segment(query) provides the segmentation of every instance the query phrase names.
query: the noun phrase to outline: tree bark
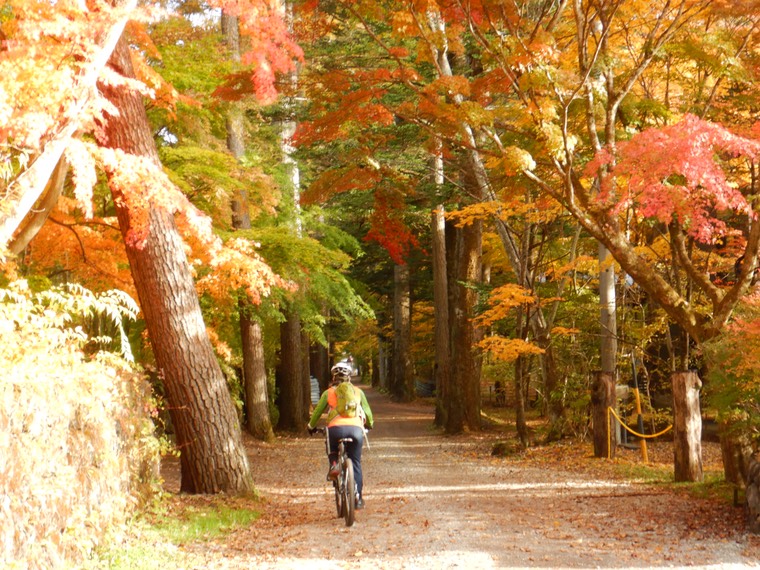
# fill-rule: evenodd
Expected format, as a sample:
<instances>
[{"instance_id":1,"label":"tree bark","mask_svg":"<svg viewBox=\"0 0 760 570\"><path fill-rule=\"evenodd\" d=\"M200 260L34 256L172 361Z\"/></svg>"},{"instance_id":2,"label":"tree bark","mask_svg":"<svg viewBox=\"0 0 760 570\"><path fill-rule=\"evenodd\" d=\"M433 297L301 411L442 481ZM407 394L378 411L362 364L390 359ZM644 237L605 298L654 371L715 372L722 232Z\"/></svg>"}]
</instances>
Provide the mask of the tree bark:
<instances>
[{"instance_id":1,"label":"tree bark","mask_svg":"<svg viewBox=\"0 0 760 570\"><path fill-rule=\"evenodd\" d=\"M674 452L675 482L698 482L703 480L703 472L701 448L701 438L702 424L699 397L699 393L702 383L696 372L691 371L673 373L672 378L674 409Z\"/></svg>"},{"instance_id":2,"label":"tree bark","mask_svg":"<svg viewBox=\"0 0 760 570\"><path fill-rule=\"evenodd\" d=\"M408 264L395 264L394 269L394 308L393 319L394 333L393 356L393 374L392 393L395 398L403 402L408 402L414 399L414 381L412 370L410 353L411 343L411 309L410 286L410 273Z\"/></svg>"},{"instance_id":3,"label":"tree bark","mask_svg":"<svg viewBox=\"0 0 760 570\"><path fill-rule=\"evenodd\" d=\"M599 278L600 294L600 311L601 345L600 355L602 372L610 373L616 378L617 335L616 316L615 273L613 259L606 247L600 243L598 256L601 269Z\"/></svg>"},{"instance_id":4,"label":"tree bark","mask_svg":"<svg viewBox=\"0 0 760 570\"><path fill-rule=\"evenodd\" d=\"M244 350L243 367L247 431L253 436L260 440L270 442L274 440L274 435L269 411L268 388L268 381L265 361L263 335L261 324L255 317L248 316L241 310L240 324L242 345L248 348Z\"/></svg>"},{"instance_id":5,"label":"tree bark","mask_svg":"<svg viewBox=\"0 0 760 570\"><path fill-rule=\"evenodd\" d=\"M278 428L283 430L296 431L304 428L306 412L304 408L301 347L301 332L300 317L290 310L287 314L287 319L280 327L281 350L280 355L280 384L279 405L280 413Z\"/></svg>"},{"instance_id":6,"label":"tree bark","mask_svg":"<svg viewBox=\"0 0 760 570\"><path fill-rule=\"evenodd\" d=\"M313 344L310 348L310 373L314 375L317 379L320 387L320 392L325 390L328 385L328 380L330 377L330 370L328 352L326 347L320 344Z\"/></svg>"},{"instance_id":7,"label":"tree bark","mask_svg":"<svg viewBox=\"0 0 760 570\"><path fill-rule=\"evenodd\" d=\"M515 361L514 366L515 376L514 380L515 384L515 401L516 423L516 430L522 446L525 449L528 445L529 441L527 424L525 412L525 383L524 379L525 363L525 357L520 354Z\"/></svg>"},{"instance_id":8,"label":"tree bark","mask_svg":"<svg viewBox=\"0 0 760 570\"><path fill-rule=\"evenodd\" d=\"M254 489L248 461L243 445L236 412L224 378L208 337L183 244L171 214L153 203L149 211L150 228L144 246L139 248L126 239L126 252L158 366L165 386L180 455L182 472L181 491L191 493L245 493ZM100 136L102 145L152 160L161 167L141 97L137 92L102 84L100 90L118 110L119 115L109 116ZM108 64L125 77L134 77L127 40L122 36ZM137 213L130 210L119 188L111 185L122 235L127 236Z\"/></svg>"},{"instance_id":9,"label":"tree bark","mask_svg":"<svg viewBox=\"0 0 760 570\"><path fill-rule=\"evenodd\" d=\"M444 207L442 203L431 213L433 273L433 286L435 314L435 360L436 406L435 425L442 427L446 425L447 405L447 392L451 379L451 360L448 291L448 277L447 268Z\"/></svg>"},{"instance_id":10,"label":"tree bark","mask_svg":"<svg viewBox=\"0 0 760 570\"><path fill-rule=\"evenodd\" d=\"M449 420L446 427L447 432L456 433L466 428L477 431L480 427L480 358L477 354L476 344L479 340L479 333L474 323L473 312L477 304L478 292L471 286L478 283L481 275L481 222L476 222L461 228L457 247L456 294L453 306L452 347L451 357L452 367L452 384L447 413Z\"/></svg>"},{"instance_id":11,"label":"tree bark","mask_svg":"<svg viewBox=\"0 0 760 570\"><path fill-rule=\"evenodd\" d=\"M612 422L609 418L609 408L614 408L616 403L616 392L614 376L608 372L598 371L595 375L591 396L592 410L592 421L594 456L599 458L614 457L616 448L616 439L612 433Z\"/></svg>"}]
</instances>

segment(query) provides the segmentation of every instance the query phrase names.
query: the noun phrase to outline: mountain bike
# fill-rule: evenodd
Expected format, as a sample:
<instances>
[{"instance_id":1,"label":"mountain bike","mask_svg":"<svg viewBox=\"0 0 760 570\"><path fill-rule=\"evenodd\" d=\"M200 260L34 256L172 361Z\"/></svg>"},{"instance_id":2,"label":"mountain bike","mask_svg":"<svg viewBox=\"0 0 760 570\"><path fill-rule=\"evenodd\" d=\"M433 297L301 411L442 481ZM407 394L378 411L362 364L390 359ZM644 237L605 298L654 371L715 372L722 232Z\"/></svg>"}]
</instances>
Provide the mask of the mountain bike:
<instances>
[{"instance_id":1,"label":"mountain bike","mask_svg":"<svg viewBox=\"0 0 760 570\"><path fill-rule=\"evenodd\" d=\"M334 487L337 516L345 519L346 526L350 527L354 524L357 499L357 492L354 474L353 461L346 455L345 444L355 441L351 438L341 438L338 442L338 458L337 463L340 470L337 478L332 481ZM328 438L327 431L323 426L315 429L316 432L324 434L326 443Z\"/></svg>"}]
</instances>

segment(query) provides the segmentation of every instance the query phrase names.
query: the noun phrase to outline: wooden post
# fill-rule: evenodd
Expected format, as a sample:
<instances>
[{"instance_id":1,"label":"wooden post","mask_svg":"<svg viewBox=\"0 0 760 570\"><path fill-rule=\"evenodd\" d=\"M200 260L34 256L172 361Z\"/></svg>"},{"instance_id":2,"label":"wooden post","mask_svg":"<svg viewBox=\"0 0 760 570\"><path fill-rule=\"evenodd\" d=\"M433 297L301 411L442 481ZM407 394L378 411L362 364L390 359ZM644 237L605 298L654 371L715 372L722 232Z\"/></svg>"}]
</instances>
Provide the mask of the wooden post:
<instances>
[{"instance_id":1,"label":"wooden post","mask_svg":"<svg viewBox=\"0 0 760 570\"><path fill-rule=\"evenodd\" d=\"M596 371L591 395L592 409L592 418L594 453L594 457L615 457L616 438L609 434L608 408L615 406L615 383L613 373Z\"/></svg>"},{"instance_id":2,"label":"wooden post","mask_svg":"<svg viewBox=\"0 0 760 570\"><path fill-rule=\"evenodd\" d=\"M692 371L674 372L672 378L674 409L674 478L676 482L699 482L703 480L703 473L701 443L702 424L699 397L699 391L702 384L696 372Z\"/></svg>"}]
</instances>

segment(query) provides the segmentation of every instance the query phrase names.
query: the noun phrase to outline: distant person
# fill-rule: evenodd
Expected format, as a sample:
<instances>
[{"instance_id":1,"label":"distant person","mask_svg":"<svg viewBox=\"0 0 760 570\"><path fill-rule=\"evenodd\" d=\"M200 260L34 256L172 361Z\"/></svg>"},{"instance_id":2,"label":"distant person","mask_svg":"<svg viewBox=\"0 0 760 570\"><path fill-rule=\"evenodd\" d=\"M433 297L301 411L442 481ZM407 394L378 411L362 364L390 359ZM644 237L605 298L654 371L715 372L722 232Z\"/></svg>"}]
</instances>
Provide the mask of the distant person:
<instances>
[{"instance_id":1,"label":"distant person","mask_svg":"<svg viewBox=\"0 0 760 570\"><path fill-rule=\"evenodd\" d=\"M495 396L497 405L506 405L506 389L504 385L500 380L496 380L494 387Z\"/></svg>"},{"instance_id":2,"label":"distant person","mask_svg":"<svg viewBox=\"0 0 760 570\"><path fill-rule=\"evenodd\" d=\"M316 431L316 425L327 408L327 452L330 465L328 479L333 480L338 477L341 468L337 465L338 451L338 441L343 438L351 438L354 440L346 445L347 456L352 460L358 496L356 508L361 510L364 506L362 493L363 487L363 479L361 463L362 448L364 439L364 429L372 429L374 421L370 407L363 391L351 383L352 371L351 365L341 362L332 367L330 386L322 394L311 417L307 429L311 435Z\"/></svg>"}]
</instances>

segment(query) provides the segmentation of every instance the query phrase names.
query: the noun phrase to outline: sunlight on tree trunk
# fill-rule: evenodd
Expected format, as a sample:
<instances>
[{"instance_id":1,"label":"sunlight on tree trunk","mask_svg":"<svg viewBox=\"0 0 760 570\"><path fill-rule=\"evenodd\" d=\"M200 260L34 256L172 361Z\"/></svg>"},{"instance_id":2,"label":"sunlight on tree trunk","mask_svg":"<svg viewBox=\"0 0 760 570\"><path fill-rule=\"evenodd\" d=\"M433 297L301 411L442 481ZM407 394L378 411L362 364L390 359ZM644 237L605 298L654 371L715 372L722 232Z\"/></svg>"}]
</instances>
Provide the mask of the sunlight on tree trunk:
<instances>
[{"instance_id":1,"label":"sunlight on tree trunk","mask_svg":"<svg viewBox=\"0 0 760 570\"><path fill-rule=\"evenodd\" d=\"M435 317L435 364L434 368L436 387L436 407L435 424L441 427L446 426L447 406L447 395L451 377L450 342L448 284L446 254L445 225L445 216L444 205L440 203L431 214L432 252Z\"/></svg>"},{"instance_id":2,"label":"sunlight on tree trunk","mask_svg":"<svg viewBox=\"0 0 760 570\"><path fill-rule=\"evenodd\" d=\"M477 304L478 292L473 288L479 281L481 274L481 222L475 222L458 230L456 280L454 301L452 307L454 314L452 322L452 376L450 405L448 412L447 432L456 433L465 429L476 430L480 428L480 358L476 353L479 334L473 319L473 312Z\"/></svg>"},{"instance_id":3,"label":"sunlight on tree trunk","mask_svg":"<svg viewBox=\"0 0 760 570\"><path fill-rule=\"evenodd\" d=\"M676 482L701 482L703 478L702 453L701 448L702 422L699 398L699 393L702 386L702 382L696 372L674 372L672 379L673 390L674 436L674 456L675 472L674 477Z\"/></svg>"}]
</instances>

